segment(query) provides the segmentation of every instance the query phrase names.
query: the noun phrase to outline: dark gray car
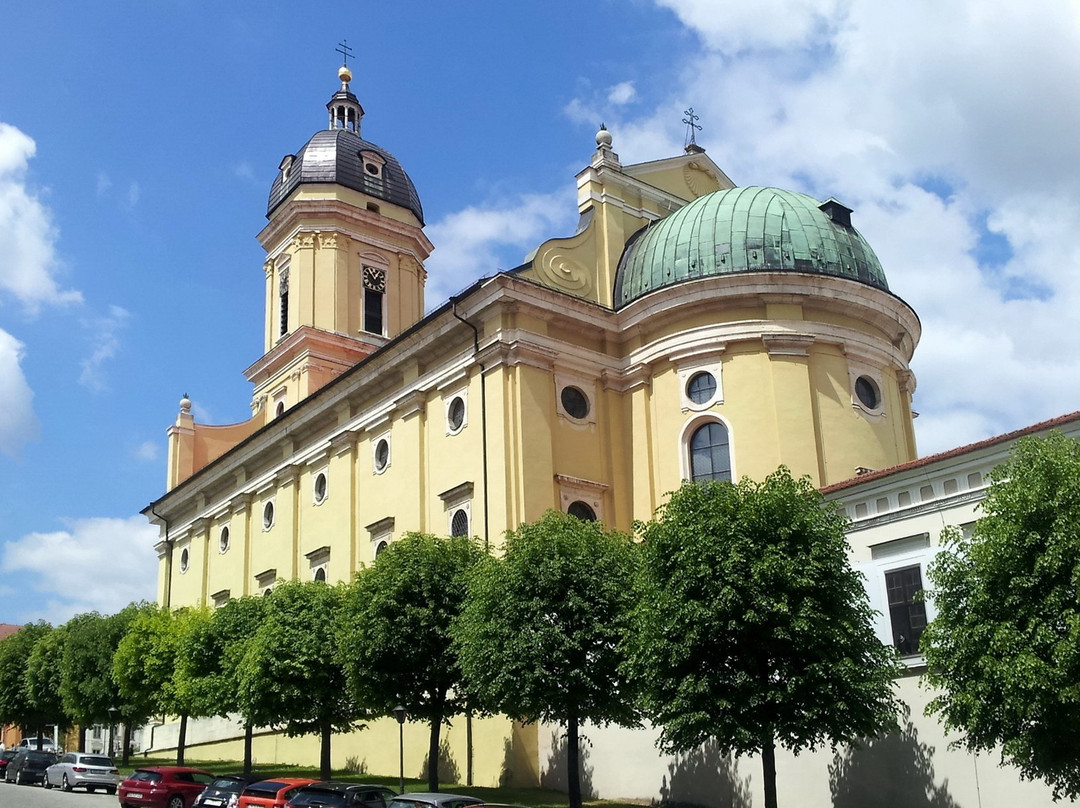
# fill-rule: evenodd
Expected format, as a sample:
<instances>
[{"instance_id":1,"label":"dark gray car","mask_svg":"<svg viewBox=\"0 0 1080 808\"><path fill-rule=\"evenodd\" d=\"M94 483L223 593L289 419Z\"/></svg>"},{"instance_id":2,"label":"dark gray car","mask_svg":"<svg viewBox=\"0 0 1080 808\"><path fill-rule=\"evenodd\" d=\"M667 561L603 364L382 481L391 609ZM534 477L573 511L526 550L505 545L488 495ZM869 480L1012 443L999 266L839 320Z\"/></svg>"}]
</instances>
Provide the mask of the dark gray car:
<instances>
[{"instance_id":1,"label":"dark gray car","mask_svg":"<svg viewBox=\"0 0 1080 808\"><path fill-rule=\"evenodd\" d=\"M57 787L66 792L81 786L91 793L99 788L110 794L115 794L120 778L118 770L110 757L98 754L72 752L63 754L57 762L46 769L43 785L47 788Z\"/></svg>"},{"instance_id":2,"label":"dark gray car","mask_svg":"<svg viewBox=\"0 0 1080 808\"><path fill-rule=\"evenodd\" d=\"M46 768L56 762L57 758L53 753L20 748L15 756L4 769L4 776L5 782L12 782L19 785L42 782Z\"/></svg>"}]
</instances>

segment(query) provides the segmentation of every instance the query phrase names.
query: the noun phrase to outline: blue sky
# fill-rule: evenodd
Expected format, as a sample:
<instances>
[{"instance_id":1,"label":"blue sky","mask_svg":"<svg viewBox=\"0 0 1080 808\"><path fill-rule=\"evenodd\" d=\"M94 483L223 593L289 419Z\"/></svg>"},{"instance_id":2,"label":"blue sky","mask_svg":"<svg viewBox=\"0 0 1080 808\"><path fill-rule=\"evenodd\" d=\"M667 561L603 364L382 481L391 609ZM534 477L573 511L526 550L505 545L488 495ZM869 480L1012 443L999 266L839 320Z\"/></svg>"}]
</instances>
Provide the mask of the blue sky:
<instances>
[{"instance_id":1,"label":"blue sky","mask_svg":"<svg viewBox=\"0 0 1080 808\"><path fill-rule=\"evenodd\" d=\"M883 4L873 0L770 0L740 4L709 0L553 0L549 2L266 3L181 1L76 3L41 0L8 9L0 61L0 622L61 621L82 610L111 611L154 592L154 536L138 511L163 492L166 430L187 392L199 421L225 424L247 418L251 389L241 374L262 349L262 254L256 240L277 163L324 125L343 38L353 49L354 90L365 107L364 136L397 155L419 188L435 253L429 263L428 308L483 274L514 266L542 239L571 232L576 218L573 177L592 155L595 129L604 120L625 163L678 154L687 106L700 114L699 142L736 183L776 185L843 201L883 262L893 290L919 311L925 332L914 362L920 450L924 455L1080 408L1080 138L1080 7L1065 0L1047 0L1036 15L1003 0Z\"/></svg>"}]
</instances>

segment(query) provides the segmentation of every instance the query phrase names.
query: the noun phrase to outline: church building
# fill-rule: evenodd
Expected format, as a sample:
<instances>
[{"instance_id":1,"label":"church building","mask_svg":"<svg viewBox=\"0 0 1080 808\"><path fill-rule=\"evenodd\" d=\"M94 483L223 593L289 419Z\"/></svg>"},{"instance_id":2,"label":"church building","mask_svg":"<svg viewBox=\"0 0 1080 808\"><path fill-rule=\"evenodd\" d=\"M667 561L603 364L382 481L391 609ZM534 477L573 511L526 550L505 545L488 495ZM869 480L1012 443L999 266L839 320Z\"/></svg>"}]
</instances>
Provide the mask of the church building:
<instances>
[{"instance_id":1,"label":"church building","mask_svg":"<svg viewBox=\"0 0 1080 808\"><path fill-rule=\"evenodd\" d=\"M342 66L324 127L274 168L261 244L264 250L264 352L244 372L252 385L251 418L235 425L196 424L186 395L170 429L166 492L143 511L160 528L158 599L163 606L219 605L232 598L269 592L279 579L345 581L407 531L476 536L496 550L505 532L554 508L630 531L635 520L647 520L683 480L762 478L782 464L823 488L917 460L911 403L916 381L908 365L921 335L917 313L890 290L880 263L843 203L770 187L736 186L696 143L666 159L623 165L603 126L577 177L577 231L541 242L516 269L485 275L449 301L425 301L426 260L432 252L418 189L393 153L363 137L364 108L350 88L351 72ZM548 728L485 718L471 734L476 785L550 783ZM373 771L397 771L397 725L390 719L334 741L334 767L355 756ZM205 719L188 731L195 757L241 757L242 730L236 722ZM258 760L316 761L317 739L290 739L267 731L254 739ZM663 793L659 777L628 794L598 771L601 796L655 798ZM406 725L407 771L420 771L427 730ZM455 725L445 733L450 751L464 772L465 730ZM611 738L622 749L651 750L653 770L662 759L649 739ZM156 727L156 749L175 743L174 727Z\"/></svg>"}]
</instances>

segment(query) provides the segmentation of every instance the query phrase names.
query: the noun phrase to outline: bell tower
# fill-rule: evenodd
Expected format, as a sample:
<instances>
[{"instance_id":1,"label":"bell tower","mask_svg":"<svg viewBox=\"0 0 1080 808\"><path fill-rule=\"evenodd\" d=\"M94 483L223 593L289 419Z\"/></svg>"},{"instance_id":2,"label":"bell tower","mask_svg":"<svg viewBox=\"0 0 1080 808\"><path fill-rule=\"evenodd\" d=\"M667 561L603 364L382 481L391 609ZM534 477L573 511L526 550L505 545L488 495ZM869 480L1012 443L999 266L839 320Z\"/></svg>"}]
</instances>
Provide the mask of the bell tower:
<instances>
[{"instance_id":1,"label":"bell tower","mask_svg":"<svg viewBox=\"0 0 1080 808\"><path fill-rule=\"evenodd\" d=\"M395 156L360 136L364 109L350 88L352 73L345 64L337 71L341 84L328 103L329 127L316 133L298 152L282 158L270 192L266 226L257 236L267 255L264 265L265 295L264 355L244 372L253 385L252 413L267 422L332 380L423 317L426 274L423 264L433 248L423 231L423 211L415 187Z\"/></svg>"}]
</instances>

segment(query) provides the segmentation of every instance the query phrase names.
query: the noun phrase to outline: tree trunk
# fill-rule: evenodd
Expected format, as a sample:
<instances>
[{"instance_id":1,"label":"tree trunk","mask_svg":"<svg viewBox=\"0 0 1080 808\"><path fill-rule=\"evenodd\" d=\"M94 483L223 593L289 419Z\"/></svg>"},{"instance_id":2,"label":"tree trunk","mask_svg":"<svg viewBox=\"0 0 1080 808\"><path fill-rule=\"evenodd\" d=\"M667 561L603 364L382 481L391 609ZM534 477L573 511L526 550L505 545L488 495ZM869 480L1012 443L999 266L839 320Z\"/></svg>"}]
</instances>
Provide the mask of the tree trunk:
<instances>
[{"instance_id":1,"label":"tree trunk","mask_svg":"<svg viewBox=\"0 0 1080 808\"><path fill-rule=\"evenodd\" d=\"M763 740L761 753L763 769L764 803L765 808L777 808L776 776L775 749L773 737L771 733Z\"/></svg>"},{"instance_id":2,"label":"tree trunk","mask_svg":"<svg viewBox=\"0 0 1080 808\"><path fill-rule=\"evenodd\" d=\"M122 738L122 764L125 768L129 765L130 759L130 740L131 726L130 721L125 721L122 725L123 729ZM112 730L110 730L110 738L111 734Z\"/></svg>"},{"instance_id":3,"label":"tree trunk","mask_svg":"<svg viewBox=\"0 0 1080 808\"><path fill-rule=\"evenodd\" d=\"M78 751L83 752L87 752L86 745L86 727L80 723L78 729L78 740L77 738Z\"/></svg>"},{"instance_id":4,"label":"tree trunk","mask_svg":"<svg viewBox=\"0 0 1080 808\"><path fill-rule=\"evenodd\" d=\"M567 727L567 775L569 808L581 808L582 802L581 787L579 773L580 766L579 739L579 723L576 715L572 715L568 718Z\"/></svg>"},{"instance_id":5,"label":"tree trunk","mask_svg":"<svg viewBox=\"0 0 1080 808\"><path fill-rule=\"evenodd\" d=\"M244 750L244 763L243 774L250 774L252 767L252 749L253 727L250 723L245 723Z\"/></svg>"},{"instance_id":6,"label":"tree trunk","mask_svg":"<svg viewBox=\"0 0 1080 808\"><path fill-rule=\"evenodd\" d=\"M428 791L437 793L439 789L439 773L438 769L440 738L442 718L442 711L437 705L430 721L429 748L427 777L428 781Z\"/></svg>"},{"instance_id":7,"label":"tree trunk","mask_svg":"<svg viewBox=\"0 0 1080 808\"><path fill-rule=\"evenodd\" d=\"M320 779L325 780L331 780L331 742L332 728L330 719L327 718L322 721L321 734L320 769Z\"/></svg>"},{"instance_id":8,"label":"tree trunk","mask_svg":"<svg viewBox=\"0 0 1080 808\"><path fill-rule=\"evenodd\" d=\"M180 722L176 760L176 765L181 766L185 765L185 754L186 740L188 716L186 712L180 715Z\"/></svg>"},{"instance_id":9,"label":"tree trunk","mask_svg":"<svg viewBox=\"0 0 1080 808\"><path fill-rule=\"evenodd\" d=\"M473 735L472 714L471 710L466 712L466 785L473 786Z\"/></svg>"}]
</instances>

